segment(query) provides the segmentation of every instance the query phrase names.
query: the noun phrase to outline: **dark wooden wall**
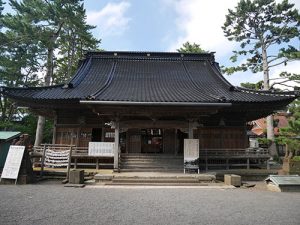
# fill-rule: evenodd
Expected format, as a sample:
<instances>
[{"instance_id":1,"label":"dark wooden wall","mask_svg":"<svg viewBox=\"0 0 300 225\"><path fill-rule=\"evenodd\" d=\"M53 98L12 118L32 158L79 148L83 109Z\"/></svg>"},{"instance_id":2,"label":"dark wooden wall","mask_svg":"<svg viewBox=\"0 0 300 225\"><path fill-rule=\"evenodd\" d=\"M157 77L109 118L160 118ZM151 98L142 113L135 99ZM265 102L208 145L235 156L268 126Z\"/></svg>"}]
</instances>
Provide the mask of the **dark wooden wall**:
<instances>
[{"instance_id":1,"label":"dark wooden wall","mask_svg":"<svg viewBox=\"0 0 300 225\"><path fill-rule=\"evenodd\" d=\"M246 131L245 127L203 127L196 130L194 130L194 138L199 138L199 141L200 149L231 149L244 148L248 147L248 143L247 138Z\"/></svg>"}]
</instances>

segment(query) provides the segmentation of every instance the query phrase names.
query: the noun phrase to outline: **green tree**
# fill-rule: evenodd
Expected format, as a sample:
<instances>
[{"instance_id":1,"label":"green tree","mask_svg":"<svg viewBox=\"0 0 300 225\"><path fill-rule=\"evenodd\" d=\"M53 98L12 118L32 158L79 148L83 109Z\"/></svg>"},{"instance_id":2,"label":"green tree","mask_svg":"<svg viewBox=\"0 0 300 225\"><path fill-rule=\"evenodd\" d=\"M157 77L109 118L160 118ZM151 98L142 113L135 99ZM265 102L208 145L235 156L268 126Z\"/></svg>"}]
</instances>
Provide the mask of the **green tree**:
<instances>
[{"instance_id":1,"label":"green tree","mask_svg":"<svg viewBox=\"0 0 300 225\"><path fill-rule=\"evenodd\" d=\"M263 87L263 81L260 81L256 83L245 82L247 83L241 83L240 85L245 88L257 90L261 90Z\"/></svg>"},{"instance_id":2,"label":"green tree","mask_svg":"<svg viewBox=\"0 0 300 225\"><path fill-rule=\"evenodd\" d=\"M28 26L21 20L15 20L18 15L13 17L9 14L1 14L0 19L0 66L1 64L0 73L0 85L11 87L20 87L28 85L37 85L39 81L37 73L40 66L38 55L40 55L40 49L37 44L37 42L34 42L28 34ZM0 121L3 122L13 120L17 110L16 106L7 98L1 95L0 104Z\"/></svg>"},{"instance_id":3,"label":"green tree","mask_svg":"<svg viewBox=\"0 0 300 225\"><path fill-rule=\"evenodd\" d=\"M292 114L288 127L280 129L280 136L276 139L277 143L281 144L285 144L287 146L286 157L292 157L296 155L299 155L300 151L300 99L296 100L290 105L289 110Z\"/></svg>"},{"instance_id":4,"label":"green tree","mask_svg":"<svg viewBox=\"0 0 300 225\"><path fill-rule=\"evenodd\" d=\"M191 45L191 43L187 41L188 42L186 42L178 49L177 50L178 52L183 53L205 53L208 51L203 50L200 46L199 44L193 43Z\"/></svg>"},{"instance_id":5,"label":"green tree","mask_svg":"<svg viewBox=\"0 0 300 225\"><path fill-rule=\"evenodd\" d=\"M79 50L81 53L89 47L93 47L100 42L93 38L90 31L94 27L86 25L85 18L85 11L83 5L83 0L25 0L21 1L11 0L9 2L15 13L5 15L5 20L8 21L14 22L20 25L10 29L17 34L22 33L22 35L18 37L17 42L12 40L9 37L7 43L14 42L22 45L29 37L31 41L29 43L39 49L36 59L40 64L40 69L45 72L43 85L47 86L57 81L66 80L65 78L54 77L53 74L57 66L62 67L56 70L62 72L65 61L59 64L54 59L68 57L63 51L66 47L66 42L71 42L72 53L75 57L70 54L66 72L57 73L63 76L69 76L77 63L76 61L77 57L80 57ZM36 140L35 144L41 144L43 133L43 129L45 122L45 117L39 116L36 134ZM70 31L72 31L73 37L76 36L75 41L70 41ZM58 50L61 55L55 56L55 50ZM76 42L76 46L72 44ZM12 54L8 51L8 55Z\"/></svg>"},{"instance_id":6,"label":"green tree","mask_svg":"<svg viewBox=\"0 0 300 225\"><path fill-rule=\"evenodd\" d=\"M95 28L95 26L91 26L86 23L86 12L82 4L77 8L76 17L76 21L70 20L70 24L66 24L63 29L63 33L58 40L59 57L56 61L56 67L55 72L53 75L53 83L63 83L70 79L75 72L77 68L77 62L82 59L85 52L89 50L96 50L101 41L93 37L91 30Z\"/></svg>"},{"instance_id":7,"label":"green tree","mask_svg":"<svg viewBox=\"0 0 300 225\"><path fill-rule=\"evenodd\" d=\"M238 66L225 68L225 72L229 74L239 71L245 71L249 69L253 72L263 72L264 80L263 88L266 90L270 90L270 85L269 72L270 68L283 64L285 64L292 59L295 54L297 55L298 50L292 45L294 40L298 39L300 34L300 18L298 10L294 8L294 4L290 4L287 0L277 3L273 0L241 0L235 8L234 10L229 9L226 16L226 20L222 28L228 40L235 41L240 43L240 50L234 51L234 55L230 59L236 63L239 56L246 58L246 62ZM273 121L273 116L267 116L267 133L268 139L274 140Z\"/></svg>"}]
</instances>

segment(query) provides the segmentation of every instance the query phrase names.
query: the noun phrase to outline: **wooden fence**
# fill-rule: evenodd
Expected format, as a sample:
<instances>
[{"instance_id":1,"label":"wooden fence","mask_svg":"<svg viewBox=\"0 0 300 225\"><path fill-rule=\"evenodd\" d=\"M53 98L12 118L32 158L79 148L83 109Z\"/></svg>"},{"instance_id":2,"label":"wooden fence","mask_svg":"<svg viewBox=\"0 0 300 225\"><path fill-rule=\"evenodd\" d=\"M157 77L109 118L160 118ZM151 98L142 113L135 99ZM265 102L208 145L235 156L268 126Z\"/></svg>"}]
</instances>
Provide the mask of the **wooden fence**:
<instances>
[{"instance_id":1,"label":"wooden fence","mask_svg":"<svg viewBox=\"0 0 300 225\"><path fill-rule=\"evenodd\" d=\"M42 167L44 162L45 152L46 149L50 149L54 151L60 151L71 150L70 157L71 155L71 165L75 170L79 166L87 167L94 166L97 170L101 167L109 168L113 168L113 157L109 156L92 156L88 155L88 147L79 147L71 145L49 144L43 144L40 146L34 146L31 156L33 158L33 162L35 165L39 165Z\"/></svg>"},{"instance_id":2,"label":"wooden fence","mask_svg":"<svg viewBox=\"0 0 300 225\"><path fill-rule=\"evenodd\" d=\"M199 165L205 168L205 170L209 170L211 168L219 168L224 167L227 169L234 167L246 167L248 170L252 167L262 167L266 166L268 169L268 161L270 157L268 150L260 148L256 149L252 149L200 149L199 156Z\"/></svg>"}]
</instances>

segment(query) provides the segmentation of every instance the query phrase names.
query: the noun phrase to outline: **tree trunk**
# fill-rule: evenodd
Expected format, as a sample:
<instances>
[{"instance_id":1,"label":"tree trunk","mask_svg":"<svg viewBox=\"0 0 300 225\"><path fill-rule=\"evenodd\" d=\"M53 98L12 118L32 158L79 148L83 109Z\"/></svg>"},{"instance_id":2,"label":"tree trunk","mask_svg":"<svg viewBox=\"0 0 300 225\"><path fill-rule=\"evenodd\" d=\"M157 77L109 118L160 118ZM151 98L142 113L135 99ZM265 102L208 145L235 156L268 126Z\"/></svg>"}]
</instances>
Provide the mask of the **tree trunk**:
<instances>
[{"instance_id":1,"label":"tree trunk","mask_svg":"<svg viewBox=\"0 0 300 225\"><path fill-rule=\"evenodd\" d=\"M267 128L267 138L273 141L269 149L271 156L278 156L278 155L274 141L274 132L273 119L273 115L269 115L267 118L266 122ZM270 89L269 78L269 71L267 57L267 53L266 48L263 44L262 47L262 55L263 65L264 83L264 90L268 90Z\"/></svg>"},{"instance_id":2,"label":"tree trunk","mask_svg":"<svg viewBox=\"0 0 300 225\"><path fill-rule=\"evenodd\" d=\"M36 134L34 146L37 146L41 144L42 142L43 136L43 132L45 124L45 117L41 116L39 116L38 119L36 131Z\"/></svg>"},{"instance_id":3,"label":"tree trunk","mask_svg":"<svg viewBox=\"0 0 300 225\"><path fill-rule=\"evenodd\" d=\"M47 86L49 86L50 85L53 72L53 54L54 50L53 47L49 47L51 48L48 48L47 63L47 73L46 73L44 85ZM39 114L37 124L35 141L34 145L37 146L38 146L42 143L43 139L43 134L45 123L45 117L40 115Z\"/></svg>"}]
</instances>

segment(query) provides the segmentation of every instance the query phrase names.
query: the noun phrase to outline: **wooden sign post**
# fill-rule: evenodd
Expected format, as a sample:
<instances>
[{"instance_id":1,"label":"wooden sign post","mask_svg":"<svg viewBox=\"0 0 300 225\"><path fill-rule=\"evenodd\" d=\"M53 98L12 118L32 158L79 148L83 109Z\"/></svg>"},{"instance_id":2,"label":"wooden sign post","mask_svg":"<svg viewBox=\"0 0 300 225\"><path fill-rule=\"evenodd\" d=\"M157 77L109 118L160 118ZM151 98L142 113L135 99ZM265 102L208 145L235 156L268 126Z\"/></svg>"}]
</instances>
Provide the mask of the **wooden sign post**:
<instances>
[{"instance_id":1,"label":"wooden sign post","mask_svg":"<svg viewBox=\"0 0 300 225\"><path fill-rule=\"evenodd\" d=\"M25 148L25 146L21 146L11 145L9 149L9 150L5 163L1 176L1 179L15 179L15 185L17 182L18 176L22 160Z\"/></svg>"}]
</instances>

